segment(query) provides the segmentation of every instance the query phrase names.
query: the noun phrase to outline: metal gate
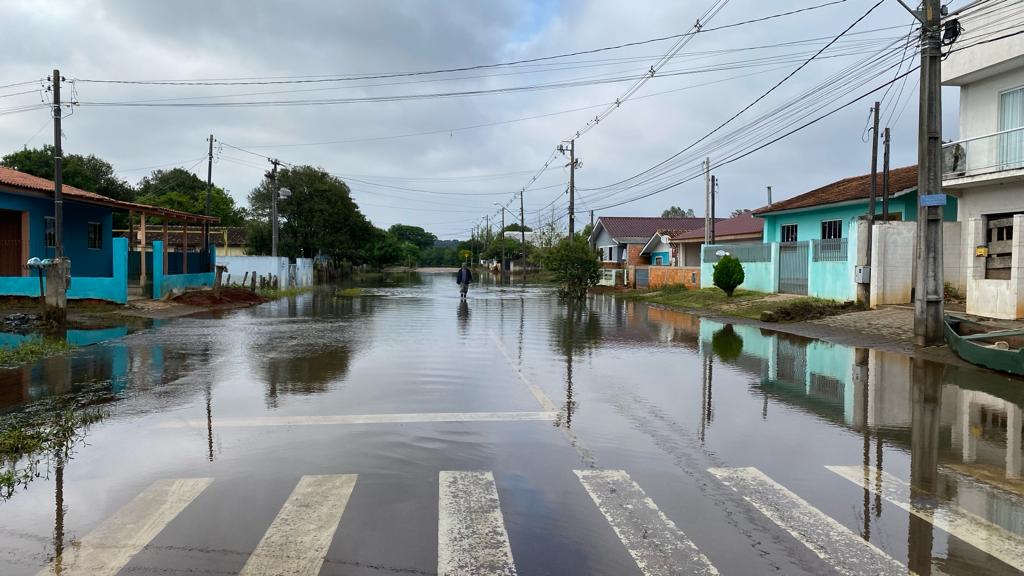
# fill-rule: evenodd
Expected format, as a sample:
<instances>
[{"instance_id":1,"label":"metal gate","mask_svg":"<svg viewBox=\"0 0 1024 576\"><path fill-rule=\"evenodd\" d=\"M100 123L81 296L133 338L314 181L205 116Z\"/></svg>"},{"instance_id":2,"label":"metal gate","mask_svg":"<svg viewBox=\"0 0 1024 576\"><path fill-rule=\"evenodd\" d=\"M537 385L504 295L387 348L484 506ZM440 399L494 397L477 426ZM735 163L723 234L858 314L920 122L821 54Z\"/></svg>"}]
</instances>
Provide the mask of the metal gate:
<instances>
[{"instance_id":1,"label":"metal gate","mask_svg":"<svg viewBox=\"0 0 1024 576\"><path fill-rule=\"evenodd\" d=\"M637 288L647 288L649 285L649 269L645 268L637 267L635 270L635 282Z\"/></svg>"},{"instance_id":2,"label":"metal gate","mask_svg":"<svg viewBox=\"0 0 1024 576\"><path fill-rule=\"evenodd\" d=\"M808 254L809 242L788 242L780 243L779 266L779 292L803 295L807 295L808 271Z\"/></svg>"}]
</instances>

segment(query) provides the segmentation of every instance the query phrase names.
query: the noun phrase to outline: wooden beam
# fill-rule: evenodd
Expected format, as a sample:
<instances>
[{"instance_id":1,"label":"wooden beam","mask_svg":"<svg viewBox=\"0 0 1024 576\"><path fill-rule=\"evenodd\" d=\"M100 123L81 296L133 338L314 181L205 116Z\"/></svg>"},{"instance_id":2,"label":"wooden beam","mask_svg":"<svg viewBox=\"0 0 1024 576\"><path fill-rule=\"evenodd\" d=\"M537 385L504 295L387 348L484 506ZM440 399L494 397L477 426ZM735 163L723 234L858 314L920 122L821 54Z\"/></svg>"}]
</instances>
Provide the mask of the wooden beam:
<instances>
[{"instance_id":1,"label":"wooden beam","mask_svg":"<svg viewBox=\"0 0 1024 576\"><path fill-rule=\"evenodd\" d=\"M168 255L169 251L167 219L165 217L163 220L163 244L164 248L163 253L163 263L162 261L163 273L166 275L168 272Z\"/></svg>"},{"instance_id":2,"label":"wooden beam","mask_svg":"<svg viewBox=\"0 0 1024 576\"><path fill-rule=\"evenodd\" d=\"M140 249L140 286L144 289L147 283L146 252L147 241L146 230L146 214L141 212L140 217L141 251Z\"/></svg>"},{"instance_id":3,"label":"wooden beam","mask_svg":"<svg viewBox=\"0 0 1024 576\"><path fill-rule=\"evenodd\" d=\"M183 221L182 228L182 274L188 274L188 223Z\"/></svg>"}]
</instances>

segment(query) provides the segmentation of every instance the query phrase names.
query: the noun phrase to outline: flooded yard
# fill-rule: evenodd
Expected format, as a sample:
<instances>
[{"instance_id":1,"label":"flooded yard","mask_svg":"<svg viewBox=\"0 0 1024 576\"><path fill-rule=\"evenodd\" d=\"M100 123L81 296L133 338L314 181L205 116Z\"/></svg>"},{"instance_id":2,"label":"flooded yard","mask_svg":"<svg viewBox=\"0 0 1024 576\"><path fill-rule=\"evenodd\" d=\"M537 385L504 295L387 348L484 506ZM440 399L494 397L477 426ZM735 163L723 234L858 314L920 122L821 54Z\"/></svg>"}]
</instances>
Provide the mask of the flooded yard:
<instances>
[{"instance_id":1,"label":"flooded yard","mask_svg":"<svg viewBox=\"0 0 1024 576\"><path fill-rule=\"evenodd\" d=\"M0 499L0 575L39 574L511 574L538 575L797 574L1019 574L1024 564L1024 489L1021 440L1024 381L987 372L729 324L599 294L584 305L566 306L547 287L476 285L461 302L452 275L410 274L369 281L341 296L332 288L237 311L165 321L140 332L112 334L96 344L21 369L0 371L0 410L8 420L64 399L101 417L58 454L40 454L39 474Z\"/></svg>"}]
</instances>

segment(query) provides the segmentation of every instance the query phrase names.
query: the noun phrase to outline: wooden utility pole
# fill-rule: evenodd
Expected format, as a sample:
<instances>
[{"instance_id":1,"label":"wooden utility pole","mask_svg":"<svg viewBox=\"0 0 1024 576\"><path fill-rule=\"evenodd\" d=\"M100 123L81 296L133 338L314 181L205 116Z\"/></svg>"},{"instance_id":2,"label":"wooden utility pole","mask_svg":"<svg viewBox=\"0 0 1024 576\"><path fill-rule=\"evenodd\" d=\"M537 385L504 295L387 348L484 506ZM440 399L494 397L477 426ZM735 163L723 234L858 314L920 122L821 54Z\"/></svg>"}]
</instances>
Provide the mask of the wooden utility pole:
<instances>
[{"instance_id":1,"label":"wooden utility pole","mask_svg":"<svg viewBox=\"0 0 1024 576\"><path fill-rule=\"evenodd\" d=\"M52 112L53 116L54 138L54 211L55 228L54 232L55 244L55 258L63 258L63 206L62 183L62 138L61 119L62 115L61 104L61 77L59 69L54 69L51 81L53 96Z\"/></svg>"},{"instance_id":2,"label":"wooden utility pole","mask_svg":"<svg viewBox=\"0 0 1024 576\"><path fill-rule=\"evenodd\" d=\"M882 188L882 220L886 223L889 219L889 175L890 157L890 128L886 127L883 132L883 165Z\"/></svg>"},{"instance_id":3,"label":"wooden utility pole","mask_svg":"<svg viewBox=\"0 0 1024 576\"><path fill-rule=\"evenodd\" d=\"M210 217L211 209L212 179L213 147L214 136L210 134L208 142L208 165L207 184L205 206L205 215ZM209 239L209 221L204 221L203 226L203 249L207 256L208 265L212 266L212 261L209 257L210 252ZM213 270L210 266L209 270Z\"/></svg>"},{"instance_id":4,"label":"wooden utility pole","mask_svg":"<svg viewBox=\"0 0 1024 576\"><path fill-rule=\"evenodd\" d=\"M915 285L915 312L914 335L916 345L937 345L943 342L943 240L942 219L943 215L941 177L941 47L940 43L941 25L940 0L923 0L921 36L918 171L917 259Z\"/></svg>"},{"instance_id":5,"label":"wooden utility pole","mask_svg":"<svg viewBox=\"0 0 1024 576\"><path fill-rule=\"evenodd\" d=\"M877 181L878 147L879 134L878 133L880 108L880 104L877 100L873 105L872 139L870 192L867 217L871 225L874 223L876 211ZM870 235L868 241L868 264L870 264Z\"/></svg>"}]
</instances>

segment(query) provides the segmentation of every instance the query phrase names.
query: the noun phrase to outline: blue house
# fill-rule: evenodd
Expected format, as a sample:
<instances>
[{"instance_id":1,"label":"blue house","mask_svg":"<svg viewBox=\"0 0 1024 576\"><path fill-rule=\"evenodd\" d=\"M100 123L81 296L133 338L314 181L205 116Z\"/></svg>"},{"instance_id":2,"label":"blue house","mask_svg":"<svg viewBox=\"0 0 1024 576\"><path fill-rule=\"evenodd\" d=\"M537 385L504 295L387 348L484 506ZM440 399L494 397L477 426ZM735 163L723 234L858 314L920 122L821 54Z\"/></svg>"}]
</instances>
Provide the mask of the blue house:
<instances>
[{"instance_id":1,"label":"blue house","mask_svg":"<svg viewBox=\"0 0 1024 576\"><path fill-rule=\"evenodd\" d=\"M113 211L128 212L144 222L147 216L161 218L163 222L173 221L187 223L217 222L216 218L116 200L64 184L62 190L64 198L62 240L65 256L71 260L71 282L67 296L72 299L98 299L122 303L127 301L130 256L141 262L150 246L160 249L161 255L166 242L143 243L142 249L129 251L129 243L135 244L135 238L114 238L112 229ZM0 296L20 296L33 297L39 295L39 281L24 265L33 256L42 259L55 257L56 242L53 193L54 182L0 166ZM163 273L169 269L166 256L155 260L162 264L151 276L173 283L174 277Z\"/></svg>"}]
</instances>

